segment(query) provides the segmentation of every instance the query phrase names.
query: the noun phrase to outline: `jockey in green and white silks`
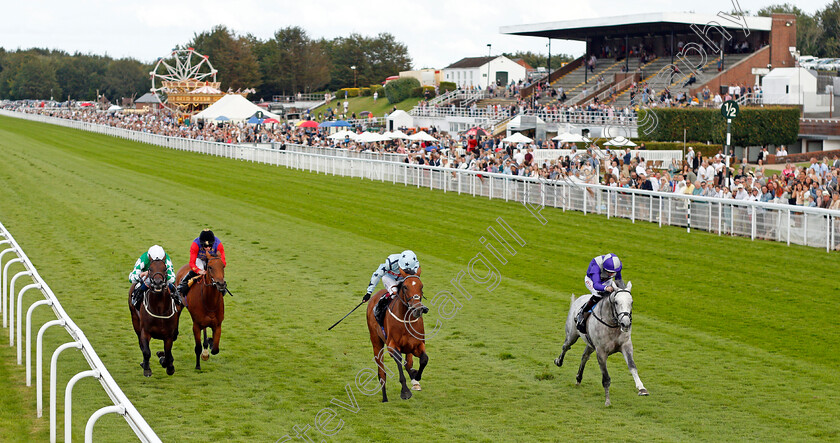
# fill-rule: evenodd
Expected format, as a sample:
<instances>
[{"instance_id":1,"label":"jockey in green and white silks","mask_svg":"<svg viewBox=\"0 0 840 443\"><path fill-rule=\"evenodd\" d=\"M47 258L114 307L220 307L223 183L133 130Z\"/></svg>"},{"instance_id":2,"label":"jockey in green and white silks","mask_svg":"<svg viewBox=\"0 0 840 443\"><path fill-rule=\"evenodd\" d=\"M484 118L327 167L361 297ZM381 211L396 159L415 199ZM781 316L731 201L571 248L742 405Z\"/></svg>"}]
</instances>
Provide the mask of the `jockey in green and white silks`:
<instances>
[{"instance_id":1,"label":"jockey in green and white silks","mask_svg":"<svg viewBox=\"0 0 840 443\"><path fill-rule=\"evenodd\" d=\"M132 283L138 283L133 294L132 303L139 309L143 294L149 289L149 267L152 260L164 260L166 267L166 278L170 292L177 303L182 303L174 285L175 279L175 275L170 257L161 246L155 245L151 247L138 258L133 269L129 275L129 281Z\"/></svg>"},{"instance_id":2,"label":"jockey in green and white silks","mask_svg":"<svg viewBox=\"0 0 840 443\"><path fill-rule=\"evenodd\" d=\"M375 315L380 324L386 308L396 292L396 287L399 279L403 277L401 271L406 275L420 274L420 265L416 255L412 250L406 250L401 253L389 255L384 262L373 273L362 302L368 301L373 291L379 282L381 280L387 292L380 299L374 310Z\"/></svg>"}]
</instances>

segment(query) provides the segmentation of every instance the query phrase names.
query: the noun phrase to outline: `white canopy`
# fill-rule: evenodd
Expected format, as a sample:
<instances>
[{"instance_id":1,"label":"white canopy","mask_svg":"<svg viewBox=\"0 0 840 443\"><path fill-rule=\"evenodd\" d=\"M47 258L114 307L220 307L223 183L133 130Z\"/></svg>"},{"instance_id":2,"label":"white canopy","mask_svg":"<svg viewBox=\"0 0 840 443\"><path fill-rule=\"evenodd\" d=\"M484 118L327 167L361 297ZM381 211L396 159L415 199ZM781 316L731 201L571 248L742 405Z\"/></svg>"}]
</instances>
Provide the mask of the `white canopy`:
<instances>
[{"instance_id":1,"label":"white canopy","mask_svg":"<svg viewBox=\"0 0 840 443\"><path fill-rule=\"evenodd\" d=\"M109 111L118 111L123 109L123 108L117 105L112 105L106 110Z\"/></svg>"},{"instance_id":2,"label":"white canopy","mask_svg":"<svg viewBox=\"0 0 840 443\"><path fill-rule=\"evenodd\" d=\"M281 117L265 110L254 104L245 98L238 94L229 94L220 98L217 102L195 115L193 119L197 119L213 120L222 115L227 117L234 121L239 121L246 120L252 116L258 111L262 111L265 118L271 118L280 119Z\"/></svg>"},{"instance_id":3,"label":"white canopy","mask_svg":"<svg viewBox=\"0 0 840 443\"><path fill-rule=\"evenodd\" d=\"M357 142L376 142L387 141L391 139L381 134L373 132L365 132L354 137Z\"/></svg>"},{"instance_id":4,"label":"white canopy","mask_svg":"<svg viewBox=\"0 0 840 443\"><path fill-rule=\"evenodd\" d=\"M502 138L502 142L517 143L531 143L533 140L530 138L521 134L521 133L517 132L503 139Z\"/></svg>"},{"instance_id":5,"label":"white canopy","mask_svg":"<svg viewBox=\"0 0 840 443\"><path fill-rule=\"evenodd\" d=\"M409 139L408 135L399 130L391 131L389 137L392 139Z\"/></svg>"},{"instance_id":6,"label":"white canopy","mask_svg":"<svg viewBox=\"0 0 840 443\"><path fill-rule=\"evenodd\" d=\"M562 141L560 142L569 143L587 142L590 141L581 135L569 133L568 131L563 133L559 134L551 140Z\"/></svg>"},{"instance_id":7,"label":"white canopy","mask_svg":"<svg viewBox=\"0 0 840 443\"><path fill-rule=\"evenodd\" d=\"M424 131L420 131L408 137L408 140L417 141L429 141L433 142L438 140Z\"/></svg>"},{"instance_id":8,"label":"white canopy","mask_svg":"<svg viewBox=\"0 0 840 443\"><path fill-rule=\"evenodd\" d=\"M346 130L342 130L328 136L327 138L335 140L344 140L347 136L348 138L349 135L350 139L355 139L356 134L354 132Z\"/></svg>"},{"instance_id":9,"label":"white canopy","mask_svg":"<svg viewBox=\"0 0 840 443\"><path fill-rule=\"evenodd\" d=\"M604 143L605 146L628 147L634 147L638 145L626 138L622 136L618 136Z\"/></svg>"}]
</instances>

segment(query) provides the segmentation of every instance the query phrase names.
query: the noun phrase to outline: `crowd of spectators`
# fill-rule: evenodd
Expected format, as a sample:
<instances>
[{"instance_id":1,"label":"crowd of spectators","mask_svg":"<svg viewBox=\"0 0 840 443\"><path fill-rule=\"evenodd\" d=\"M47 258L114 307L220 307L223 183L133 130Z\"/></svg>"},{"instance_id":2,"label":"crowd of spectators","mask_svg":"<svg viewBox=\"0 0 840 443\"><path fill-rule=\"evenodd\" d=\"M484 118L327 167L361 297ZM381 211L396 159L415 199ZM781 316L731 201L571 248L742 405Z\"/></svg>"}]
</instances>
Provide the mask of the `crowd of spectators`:
<instances>
[{"instance_id":1,"label":"crowd of spectators","mask_svg":"<svg viewBox=\"0 0 840 443\"><path fill-rule=\"evenodd\" d=\"M190 124L168 113L132 114L102 112L90 109L54 110L17 107L17 111L35 113L160 135L228 143L270 143L276 149L284 149L288 143L311 147L345 149L360 152L395 154L397 159L409 163L554 180L567 180L580 183L599 183L612 187L695 195L716 198L769 202L840 210L840 158L835 154L831 159L812 157L808 166L797 166L788 161L782 170L767 169L763 164L769 153L763 148L756 166L750 168L742 162L736 167L729 167L729 177L725 176L727 170L722 151L708 158L690 148L683 161L674 161L665 168L655 169L644 157L644 147L632 154L630 149L609 151L590 147L578 151L576 146L552 141L513 144L502 142L502 136L451 134L430 128L429 132L438 140L433 142L415 142L401 139L372 143L359 143L349 138L333 140L325 129L297 127L289 124L258 125L222 123ZM571 149L570 155L539 161L534 157L534 149ZM783 145L776 150L777 158L784 158L788 153Z\"/></svg>"}]
</instances>

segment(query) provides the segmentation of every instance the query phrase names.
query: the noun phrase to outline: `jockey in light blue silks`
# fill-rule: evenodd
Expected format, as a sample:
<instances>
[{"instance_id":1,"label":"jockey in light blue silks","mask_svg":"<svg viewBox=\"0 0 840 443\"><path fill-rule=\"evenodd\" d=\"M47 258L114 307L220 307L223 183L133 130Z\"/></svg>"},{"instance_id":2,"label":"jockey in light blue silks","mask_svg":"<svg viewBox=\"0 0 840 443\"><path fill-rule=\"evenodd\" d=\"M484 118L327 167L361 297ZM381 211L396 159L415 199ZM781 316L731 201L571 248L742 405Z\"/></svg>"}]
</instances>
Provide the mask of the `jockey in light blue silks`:
<instances>
[{"instance_id":1,"label":"jockey in light blue silks","mask_svg":"<svg viewBox=\"0 0 840 443\"><path fill-rule=\"evenodd\" d=\"M578 330L582 333L586 334L585 325L592 308L605 296L616 290L612 285L612 280L622 280L621 269L622 271L622 264L619 258L614 254L610 253L605 255L595 257L590 263L585 276L585 284L592 294L591 297L583 308L578 314L576 320Z\"/></svg>"},{"instance_id":2,"label":"jockey in light blue silks","mask_svg":"<svg viewBox=\"0 0 840 443\"><path fill-rule=\"evenodd\" d=\"M419 275L421 271L419 261L415 253L410 250L406 250L401 253L389 255L384 263L380 265L372 275L363 300L364 303L369 300L373 291L380 280L381 280L387 292L381 297L374 310L374 315L381 326L386 309L396 292L398 280L409 275Z\"/></svg>"}]
</instances>

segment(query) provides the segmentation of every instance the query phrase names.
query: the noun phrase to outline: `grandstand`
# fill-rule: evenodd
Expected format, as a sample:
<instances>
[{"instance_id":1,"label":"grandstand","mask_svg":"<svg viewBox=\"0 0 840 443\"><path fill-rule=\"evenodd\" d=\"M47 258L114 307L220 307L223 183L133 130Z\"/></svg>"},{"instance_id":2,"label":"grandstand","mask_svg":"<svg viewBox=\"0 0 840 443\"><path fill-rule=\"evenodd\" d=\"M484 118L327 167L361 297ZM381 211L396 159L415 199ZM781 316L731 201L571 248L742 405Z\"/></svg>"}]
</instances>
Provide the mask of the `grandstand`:
<instances>
[{"instance_id":1,"label":"grandstand","mask_svg":"<svg viewBox=\"0 0 840 443\"><path fill-rule=\"evenodd\" d=\"M751 68L790 67L795 65L789 48L795 45L796 27L795 16L787 14L775 14L771 17L718 16L690 13L669 13L663 12L522 25L502 26L499 31L504 34L566 40L583 41L586 45L585 55L543 78L554 88L564 87L567 97L566 105L587 103L598 93L615 86L627 76L637 74L642 81L647 81L657 90L668 88L673 95L683 92L694 97L707 86L714 92L730 85L752 85L756 80ZM617 88L611 100L618 106L626 106L630 102L626 82ZM536 88L532 85L521 90L522 97L530 97ZM595 67L586 72L591 56L595 57ZM695 73L696 82L686 86L690 73ZM605 82L598 86L597 81L602 75ZM674 65L680 72L671 75ZM588 94L582 94L585 87Z\"/></svg>"}]
</instances>

